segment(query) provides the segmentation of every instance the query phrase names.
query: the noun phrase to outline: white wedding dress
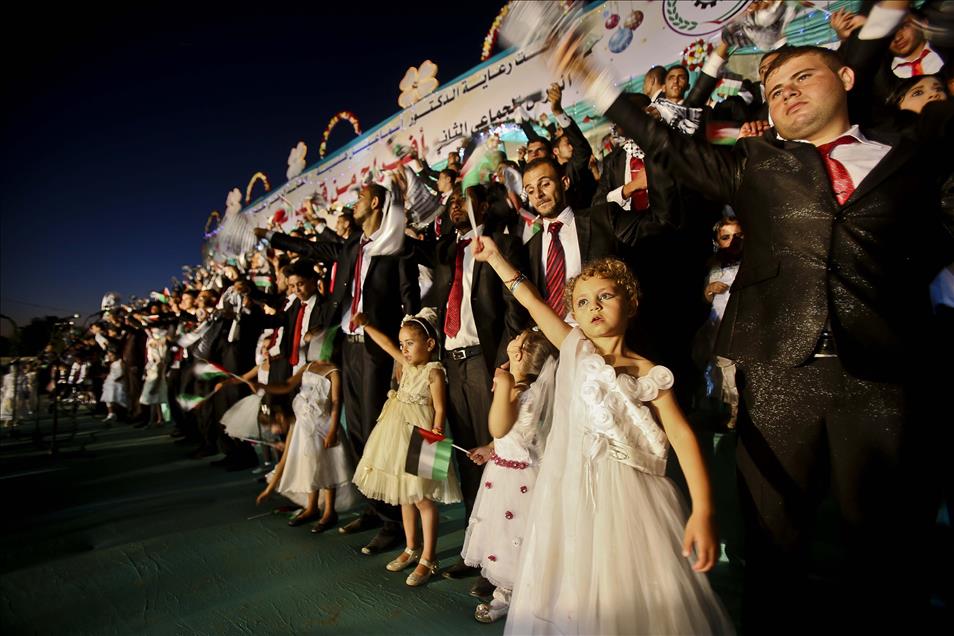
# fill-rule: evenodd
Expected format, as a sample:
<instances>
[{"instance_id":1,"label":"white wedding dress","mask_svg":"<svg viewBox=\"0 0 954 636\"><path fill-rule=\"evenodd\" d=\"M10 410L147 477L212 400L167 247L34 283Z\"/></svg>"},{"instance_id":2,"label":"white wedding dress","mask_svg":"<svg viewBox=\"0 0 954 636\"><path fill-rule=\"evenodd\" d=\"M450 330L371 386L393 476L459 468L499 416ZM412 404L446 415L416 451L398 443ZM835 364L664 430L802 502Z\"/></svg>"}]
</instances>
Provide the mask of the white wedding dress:
<instances>
[{"instance_id":1,"label":"white wedding dress","mask_svg":"<svg viewBox=\"0 0 954 636\"><path fill-rule=\"evenodd\" d=\"M642 378L616 374L577 327L566 338L561 348L551 428L537 481L505 634L686 634L731 633L734 629L704 574L693 572L689 561L680 554L686 516L683 499L664 473L670 443L646 404L674 383L671 371L658 365Z\"/></svg>"}]
</instances>

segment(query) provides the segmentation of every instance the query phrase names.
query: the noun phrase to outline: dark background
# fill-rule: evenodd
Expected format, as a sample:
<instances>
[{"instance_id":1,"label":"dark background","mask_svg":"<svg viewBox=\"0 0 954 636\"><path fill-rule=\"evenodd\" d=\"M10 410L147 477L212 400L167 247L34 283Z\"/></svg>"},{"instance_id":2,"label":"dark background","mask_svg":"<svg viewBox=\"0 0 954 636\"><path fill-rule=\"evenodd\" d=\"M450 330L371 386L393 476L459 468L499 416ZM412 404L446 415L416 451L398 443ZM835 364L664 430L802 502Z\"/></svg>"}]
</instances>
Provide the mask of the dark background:
<instances>
[{"instance_id":1,"label":"dark background","mask_svg":"<svg viewBox=\"0 0 954 636\"><path fill-rule=\"evenodd\" d=\"M211 210L224 210L226 193L235 186L243 190L254 172L264 171L274 186L284 182L289 151L302 139L309 146L308 165L315 163L322 133L331 116L342 109L354 112L366 130L397 111L398 84L407 68L430 59L439 66L438 79L443 85L479 63L484 36L503 3L405 3L389 5L354 2L310 5L231 4L216 8L189 4L161 3L100 9L88 4L64 7L34 5L7 21L2 46L6 72L1 127L3 186L0 193L0 311L22 325L35 316L95 312L106 290L141 296L168 285L170 277L181 275L181 265L199 263L203 227ZM329 140L329 153L354 138L349 125L338 125Z\"/></svg>"}]
</instances>

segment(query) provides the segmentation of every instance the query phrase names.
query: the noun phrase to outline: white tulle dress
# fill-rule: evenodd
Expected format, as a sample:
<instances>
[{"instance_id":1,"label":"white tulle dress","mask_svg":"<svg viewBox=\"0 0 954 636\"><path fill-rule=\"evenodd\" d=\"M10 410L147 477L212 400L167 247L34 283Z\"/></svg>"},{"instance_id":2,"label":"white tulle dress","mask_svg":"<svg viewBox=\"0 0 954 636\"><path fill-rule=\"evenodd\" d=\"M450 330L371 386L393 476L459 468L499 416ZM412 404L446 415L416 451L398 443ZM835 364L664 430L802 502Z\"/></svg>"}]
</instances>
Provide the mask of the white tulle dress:
<instances>
[{"instance_id":1,"label":"white tulle dress","mask_svg":"<svg viewBox=\"0 0 954 636\"><path fill-rule=\"evenodd\" d=\"M123 378L124 369L122 360L115 360L110 365L108 374L104 381L100 401L107 403L117 404L123 407L129 407L129 401Z\"/></svg>"},{"instance_id":2,"label":"white tulle dress","mask_svg":"<svg viewBox=\"0 0 954 636\"><path fill-rule=\"evenodd\" d=\"M222 416L219 420L224 427L227 435L234 438L251 438L256 439L260 438L260 432L258 420L264 394L252 393L233 404ZM259 365L257 373L257 379L260 384L268 384L268 369Z\"/></svg>"},{"instance_id":3,"label":"white tulle dress","mask_svg":"<svg viewBox=\"0 0 954 636\"><path fill-rule=\"evenodd\" d=\"M339 428L337 435L337 445L324 449L324 440L330 429L331 401L331 381L327 376L306 370L302 377L301 387L292 404L296 419L288 448L283 473L276 489L278 493L302 507L306 506L309 494L325 488L336 488L335 508L339 511L347 510L357 502L357 496L351 481L354 470L354 464L345 432ZM319 508L323 507L323 497L318 497ZM267 476L270 482L274 476L274 471Z\"/></svg>"},{"instance_id":4,"label":"white tulle dress","mask_svg":"<svg viewBox=\"0 0 954 636\"><path fill-rule=\"evenodd\" d=\"M551 428L534 494L505 634L689 634L732 633L733 627L704 574L695 573L680 551L687 513L681 496L663 473L670 443L646 404L674 383L671 371L657 365L645 377L618 376L577 327L571 331L561 347Z\"/></svg>"}]
</instances>

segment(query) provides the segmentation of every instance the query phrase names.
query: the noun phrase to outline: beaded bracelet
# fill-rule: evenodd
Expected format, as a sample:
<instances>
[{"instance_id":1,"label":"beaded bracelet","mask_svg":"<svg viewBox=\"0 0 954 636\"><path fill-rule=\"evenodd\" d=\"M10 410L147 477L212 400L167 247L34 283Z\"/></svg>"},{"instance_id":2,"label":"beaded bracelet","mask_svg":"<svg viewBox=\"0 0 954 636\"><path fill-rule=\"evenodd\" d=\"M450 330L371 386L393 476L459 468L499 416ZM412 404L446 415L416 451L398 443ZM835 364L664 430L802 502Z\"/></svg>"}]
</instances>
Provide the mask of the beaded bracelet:
<instances>
[{"instance_id":1,"label":"beaded bracelet","mask_svg":"<svg viewBox=\"0 0 954 636\"><path fill-rule=\"evenodd\" d=\"M503 284L508 288L513 284L521 277L521 273L519 271L515 276L510 279L503 281Z\"/></svg>"}]
</instances>

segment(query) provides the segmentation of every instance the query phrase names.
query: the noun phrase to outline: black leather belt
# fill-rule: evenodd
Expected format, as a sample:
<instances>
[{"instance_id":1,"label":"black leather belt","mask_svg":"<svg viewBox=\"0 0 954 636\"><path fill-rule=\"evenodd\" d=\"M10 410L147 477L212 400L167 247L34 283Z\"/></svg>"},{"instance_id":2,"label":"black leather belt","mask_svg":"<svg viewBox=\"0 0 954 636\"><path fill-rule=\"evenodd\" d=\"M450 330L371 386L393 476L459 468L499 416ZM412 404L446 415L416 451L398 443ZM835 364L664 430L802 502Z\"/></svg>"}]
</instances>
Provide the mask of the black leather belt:
<instances>
[{"instance_id":1,"label":"black leather belt","mask_svg":"<svg viewBox=\"0 0 954 636\"><path fill-rule=\"evenodd\" d=\"M345 338L347 342L354 343L365 343L365 338L363 334L345 334Z\"/></svg>"},{"instance_id":2,"label":"black leather belt","mask_svg":"<svg viewBox=\"0 0 954 636\"><path fill-rule=\"evenodd\" d=\"M823 330L816 345L813 357L817 358L834 357L838 356L834 338L832 333L827 330Z\"/></svg>"},{"instance_id":3,"label":"black leather belt","mask_svg":"<svg viewBox=\"0 0 954 636\"><path fill-rule=\"evenodd\" d=\"M474 357L482 353L482 349L480 345L476 345L474 346L448 350L446 352L446 357L451 360L459 361Z\"/></svg>"}]
</instances>

